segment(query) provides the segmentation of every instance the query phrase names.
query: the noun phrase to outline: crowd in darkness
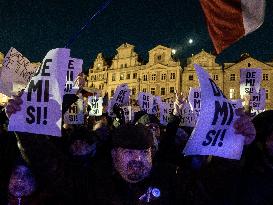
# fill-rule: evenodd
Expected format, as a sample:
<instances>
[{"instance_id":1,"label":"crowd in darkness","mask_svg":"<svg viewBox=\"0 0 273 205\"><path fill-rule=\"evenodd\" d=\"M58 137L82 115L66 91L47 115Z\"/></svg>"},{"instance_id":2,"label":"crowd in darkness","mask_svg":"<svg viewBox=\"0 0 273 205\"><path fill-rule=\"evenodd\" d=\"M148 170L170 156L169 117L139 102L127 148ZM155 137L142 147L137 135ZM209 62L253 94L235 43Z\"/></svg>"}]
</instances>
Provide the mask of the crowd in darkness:
<instances>
[{"instance_id":1,"label":"crowd in darkness","mask_svg":"<svg viewBox=\"0 0 273 205\"><path fill-rule=\"evenodd\" d=\"M234 125L235 131L245 137L244 151L240 160L234 160L211 156L184 156L182 151L193 130L192 127L179 126L181 115L172 114L166 126L161 125L156 116L140 111L135 113L133 122L125 123L121 108L115 107L114 111L117 117L110 117L106 112L97 118L86 115L84 124L78 125L62 124L62 137L58 138L50 136L19 132L7 132L8 118L21 108L22 101L19 94L9 101L5 107L1 107L0 121L0 205L90 205L139 205L144 204L177 205L273 205L273 110L264 111L251 119L243 109L236 112L239 116ZM175 103L179 106L183 106L183 100L177 98ZM67 108L73 102L68 99L67 104L62 106Z\"/></svg>"}]
</instances>

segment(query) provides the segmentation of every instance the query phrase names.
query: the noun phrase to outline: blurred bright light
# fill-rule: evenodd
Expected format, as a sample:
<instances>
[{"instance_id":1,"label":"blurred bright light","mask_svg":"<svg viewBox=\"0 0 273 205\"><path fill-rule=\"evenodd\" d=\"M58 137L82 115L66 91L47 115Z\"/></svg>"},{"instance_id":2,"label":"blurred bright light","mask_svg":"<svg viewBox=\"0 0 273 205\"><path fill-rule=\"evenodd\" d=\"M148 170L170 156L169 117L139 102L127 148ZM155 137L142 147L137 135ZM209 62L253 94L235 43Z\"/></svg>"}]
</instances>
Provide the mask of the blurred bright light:
<instances>
[{"instance_id":1,"label":"blurred bright light","mask_svg":"<svg viewBox=\"0 0 273 205\"><path fill-rule=\"evenodd\" d=\"M172 49L172 54L174 55L175 54L177 50L176 49Z\"/></svg>"},{"instance_id":2,"label":"blurred bright light","mask_svg":"<svg viewBox=\"0 0 273 205\"><path fill-rule=\"evenodd\" d=\"M189 41L189 44L191 44L193 43L193 39L189 39L188 43Z\"/></svg>"}]
</instances>

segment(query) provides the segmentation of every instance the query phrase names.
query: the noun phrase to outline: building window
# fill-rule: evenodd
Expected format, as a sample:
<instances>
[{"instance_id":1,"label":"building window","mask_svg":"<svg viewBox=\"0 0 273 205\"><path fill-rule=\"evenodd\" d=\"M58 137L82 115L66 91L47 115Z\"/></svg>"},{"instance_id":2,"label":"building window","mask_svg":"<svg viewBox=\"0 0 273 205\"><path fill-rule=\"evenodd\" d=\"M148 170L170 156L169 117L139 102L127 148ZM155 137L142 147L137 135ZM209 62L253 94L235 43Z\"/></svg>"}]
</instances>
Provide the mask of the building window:
<instances>
[{"instance_id":1,"label":"building window","mask_svg":"<svg viewBox=\"0 0 273 205\"><path fill-rule=\"evenodd\" d=\"M130 79L130 74L127 74L126 79Z\"/></svg>"},{"instance_id":2,"label":"building window","mask_svg":"<svg viewBox=\"0 0 273 205\"><path fill-rule=\"evenodd\" d=\"M165 88L161 88L161 95L165 95Z\"/></svg>"},{"instance_id":3,"label":"building window","mask_svg":"<svg viewBox=\"0 0 273 205\"><path fill-rule=\"evenodd\" d=\"M154 81L156 80L156 74L152 74L151 76L151 80Z\"/></svg>"},{"instance_id":4,"label":"building window","mask_svg":"<svg viewBox=\"0 0 273 205\"><path fill-rule=\"evenodd\" d=\"M122 63L120 67L123 68L123 64Z\"/></svg>"},{"instance_id":5,"label":"building window","mask_svg":"<svg viewBox=\"0 0 273 205\"><path fill-rule=\"evenodd\" d=\"M269 90L267 89L265 89L265 97L267 101L269 98Z\"/></svg>"},{"instance_id":6,"label":"building window","mask_svg":"<svg viewBox=\"0 0 273 205\"><path fill-rule=\"evenodd\" d=\"M155 95L155 88L151 88L151 94L154 95Z\"/></svg>"},{"instance_id":7,"label":"building window","mask_svg":"<svg viewBox=\"0 0 273 205\"><path fill-rule=\"evenodd\" d=\"M268 81L269 79L268 74L263 74L263 79L264 81Z\"/></svg>"},{"instance_id":8,"label":"building window","mask_svg":"<svg viewBox=\"0 0 273 205\"><path fill-rule=\"evenodd\" d=\"M143 81L147 81L148 80L148 76L147 75L143 75Z\"/></svg>"},{"instance_id":9,"label":"building window","mask_svg":"<svg viewBox=\"0 0 273 205\"><path fill-rule=\"evenodd\" d=\"M94 75L94 79L96 82L96 75Z\"/></svg>"},{"instance_id":10,"label":"building window","mask_svg":"<svg viewBox=\"0 0 273 205\"><path fill-rule=\"evenodd\" d=\"M230 81L235 81L235 74L230 74Z\"/></svg>"},{"instance_id":11,"label":"building window","mask_svg":"<svg viewBox=\"0 0 273 205\"><path fill-rule=\"evenodd\" d=\"M115 81L116 79L115 74L112 74L112 81Z\"/></svg>"},{"instance_id":12,"label":"building window","mask_svg":"<svg viewBox=\"0 0 273 205\"><path fill-rule=\"evenodd\" d=\"M125 65L125 68L127 68L127 64L125 63L124 67Z\"/></svg>"},{"instance_id":13,"label":"building window","mask_svg":"<svg viewBox=\"0 0 273 205\"><path fill-rule=\"evenodd\" d=\"M174 93L175 90L174 87L170 87L170 93Z\"/></svg>"},{"instance_id":14,"label":"building window","mask_svg":"<svg viewBox=\"0 0 273 205\"><path fill-rule=\"evenodd\" d=\"M147 92L147 89L145 88L143 88L143 92Z\"/></svg>"},{"instance_id":15,"label":"building window","mask_svg":"<svg viewBox=\"0 0 273 205\"><path fill-rule=\"evenodd\" d=\"M193 79L193 75L189 75L189 80L192 81Z\"/></svg>"},{"instance_id":16,"label":"building window","mask_svg":"<svg viewBox=\"0 0 273 205\"><path fill-rule=\"evenodd\" d=\"M229 93L230 97L230 99L235 99L235 89L231 88Z\"/></svg>"},{"instance_id":17,"label":"building window","mask_svg":"<svg viewBox=\"0 0 273 205\"><path fill-rule=\"evenodd\" d=\"M93 80L93 76L92 75L90 79L91 79L92 82Z\"/></svg>"},{"instance_id":18,"label":"building window","mask_svg":"<svg viewBox=\"0 0 273 205\"><path fill-rule=\"evenodd\" d=\"M174 81L175 77L175 73L171 73L170 79L173 79Z\"/></svg>"},{"instance_id":19,"label":"building window","mask_svg":"<svg viewBox=\"0 0 273 205\"><path fill-rule=\"evenodd\" d=\"M133 73L133 79L137 79L137 73Z\"/></svg>"},{"instance_id":20,"label":"building window","mask_svg":"<svg viewBox=\"0 0 273 205\"><path fill-rule=\"evenodd\" d=\"M102 88L102 86L100 84L99 87L100 91Z\"/></svg>"},{"instance_id":21,"label":"building window","mask_svg":"<svg viewBox=\"0 0 273 205\"><path fill-rule=\"evenodd\" d=\"M124 74L120 74L120 80L124 80Z\"/></svg>"},{"instance_id":22,"label":"building window","mask_svg":"<svg viewBox=\"0 0 273 205\"><path fill-rule=\"evenodd\" d=\"M162 58L162 56L160 55L159 56L158 54L157 59L159 62Z\"/></svg>"},{"instance_id":23,"label":"building window","mask_svg":"<svg viewBox=\"0 0 273 205\"><path fill-rule=\"evenodd\" d=\"M136 88L132 88L132 95L135 95L136 93Z\"/></svg>"},{"instance_id":24,"label":"building window","mask_svg":"<svg viewBox=\"0 0 273 205\"><path fill-rule=\"evenodd\" d=\"M216 75L213 75L213 80L216 80L214 81L218 80L218 75L214 74Z\"/></svg>"},{"instance_id":25,"label":"building window","mask_svg":"<svg viewBox=\"0 0 273 205\"><path fill-rule=\"evenodd\" d=\"M161 80L166 80L166 74L162 74L161 76Z\"/></svg>"},{"instance_id":26,"label":"building window","mask_svg":"<svg viewBox=\"0 0 273 205\"><path fill-rule=\"evenodd\" d=\"M111 90L111 96L112 98L114 94L114 90Z\"/></svg>"}]
</instances>

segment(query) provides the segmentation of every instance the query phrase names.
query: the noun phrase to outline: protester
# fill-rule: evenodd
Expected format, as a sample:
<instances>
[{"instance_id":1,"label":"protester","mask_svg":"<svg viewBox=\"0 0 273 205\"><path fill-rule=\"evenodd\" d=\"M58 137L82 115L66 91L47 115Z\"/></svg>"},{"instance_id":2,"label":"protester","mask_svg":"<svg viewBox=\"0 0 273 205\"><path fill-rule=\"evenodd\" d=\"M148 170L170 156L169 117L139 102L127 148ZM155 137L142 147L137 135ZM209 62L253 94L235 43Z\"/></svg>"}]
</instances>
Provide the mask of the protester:
<instances>
[{"instance_id":1,"label":"protester","mask_svg":"<svg viewBox=\"0 0 273 205\"><path fill-rule=\"evenodd\" d=\"M257 115L253 120L254 125L256 129L257 133L255 141L246 149L245 158L245 165L243 171L241 183L241 188L242 192L240 192L239 197L240 199L237 204L260 205L269 205L273 204L273 110L267 110Z\"/></svg>"}]
</instances>

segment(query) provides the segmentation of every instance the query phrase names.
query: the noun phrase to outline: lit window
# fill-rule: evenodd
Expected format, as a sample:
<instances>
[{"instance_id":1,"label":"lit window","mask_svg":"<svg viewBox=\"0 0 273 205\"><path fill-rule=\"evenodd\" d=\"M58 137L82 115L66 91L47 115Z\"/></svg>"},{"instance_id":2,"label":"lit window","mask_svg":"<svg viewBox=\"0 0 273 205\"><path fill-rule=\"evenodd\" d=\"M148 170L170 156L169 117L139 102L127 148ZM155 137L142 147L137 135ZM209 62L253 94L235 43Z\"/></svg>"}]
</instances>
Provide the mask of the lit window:
<instances>
[{"instance_id":1,"label":"lit window","mask_svg":"<svg viewBox=\"0 0 273 205\"><path fill-rule=\"evenodd\" d=\"M120 80L124 80L124 74L120 74Z\"/></svg>"},{"instance_id":2,"label":"lit window","mask_svg":"<svg viewBox=\"0 0 273 205\"><path fill-rule=\"evenodd\" d=\"M154 81L156 80L156 74L152 74L151 76L151 80Z\"/></svg>"},{"instance_id":3,"label":"lit window","mask_svg":"<svg viewBox=\"0 0 273 205\"><path fill-rule=\"evenodd\" d=\"M161 80L166 80L166 74L162 74L161 76Z\"/></svg>"},{"instance_id":4,"label":"lit window","mask_svg":"<svg viewBox=\"0 0 273 205\"><path fill-rule=\"evenodd\" d=\"M213 75L213 80L218 80L218 75Z\"/></svg>"},{"instance_id":5,"label":"lit window","mask_svg":"<svg viewBox=\"0 0 273 205\"><path fill-rule=\"evenodd\" d=\"M193 75L189 75L189 80L192 81L193 79Z\"/></svg>"},{"instance_id":6,"label":"lit window","mask_svg":"<svg viewBox=\"0 0 273 205\"><path fill-rule=\"evenodd\" d=\"M170 79L173 79L174 81L175 77L175 73L171 73Z\"/></svg>"},{"instance_id":7,"label":"lit window","mask_svg":"<svg viewBox=\"0 0 273 205\"><path fill-rule=\"evenodd\" d=\"M147 81L148 80L148 76L147 75L143 75L143 81Z\"/></svg>"},{"instance_id":8,"label":"lit window","mask_svg":"<svg viewBox=\"0 0 273 205\"><path fill-rule=\"evenodd\" d=\"M268 81L269 79L268 74L263 74L263 79L264 81Z\"/></svg>"},{"instance_id":9,"label":"lit window","mask_svg":"<svg viewBox=\"0 0 273 205\"><path fill-rule=\"evenodd\" d=\"M155 88L151 88L151 94L154 95L155 95Z\"/></svg>"},{"instance_id":10,"label":"lit window","mask_svg":"<svg viewBox=\"0 0 273 205\"><path fill-rule=\"evenodd\" d=\"M229 93L230 97L230 99L235 99L235 89L231 88Z\"/></svg>"},{"instance_id":11,"label":"lit window","mask_svg":"<svg viewBox=\"0 0 273 205\"><path fill-rule=\"evenodd\" d=\"M235 74L230 74L230 81L235 81Z\"/></svg>"},{"instance_id":12,"label":"lit window","mask_svg":"<svg viewBox=\"0 0 273 205\"><path fill-rule=\"evenodd\" d=\"M115 74L112 74L112 81L115 81L116 79Z\"/></svg>"},{"instance_id":13,"label":"lit window","mask_svg":"<svg viewBox=\"0 0 273 205\"><path fill-rule=\"evenodd\" d=\"M161 95L165 95L165 88L161 88Z\"/></svg>"}]
</instances>

